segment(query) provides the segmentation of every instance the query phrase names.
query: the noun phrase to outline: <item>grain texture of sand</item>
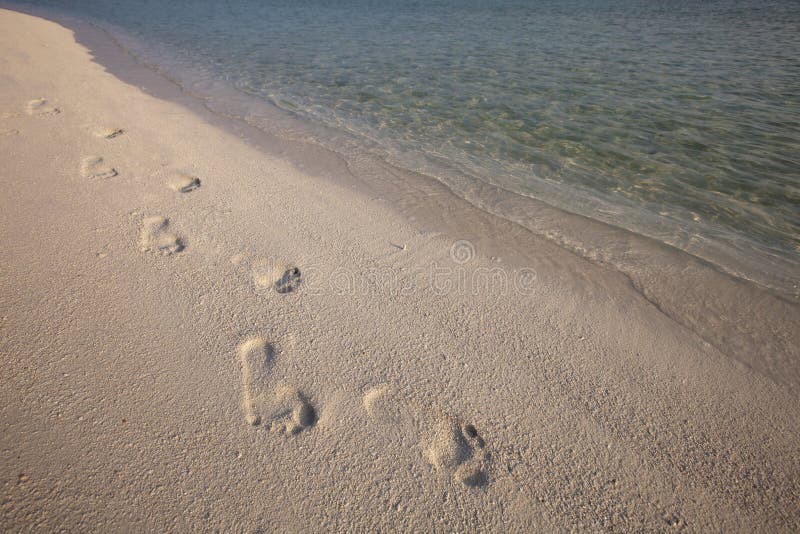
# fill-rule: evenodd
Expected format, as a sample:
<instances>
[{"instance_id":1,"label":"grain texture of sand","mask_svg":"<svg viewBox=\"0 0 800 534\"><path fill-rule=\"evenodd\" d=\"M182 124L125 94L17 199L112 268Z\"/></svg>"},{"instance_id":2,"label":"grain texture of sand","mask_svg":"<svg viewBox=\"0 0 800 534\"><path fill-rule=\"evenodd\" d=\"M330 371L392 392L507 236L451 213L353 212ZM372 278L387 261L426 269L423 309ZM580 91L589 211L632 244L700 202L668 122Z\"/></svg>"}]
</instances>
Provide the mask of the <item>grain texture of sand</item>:
<instances>
[{"instance_id":1,"label":"grain texture of sand","mask_svg":"<svg viewBox=\"0 0 800 534\"><path fill-rule=\"evenodd\" d=\"M591 530L798 531L800 525L800 404L794 391L723 354L641 296L627 279L541 240L529 265L489 258L469 235L421 230L377 198L302 170L251 145L175 102L155 97L107 72L63 25L14 11L0 10L0 355L2 362L0 397L0 530L73 531L474 531Z\"/></svg>"}]
</instances>

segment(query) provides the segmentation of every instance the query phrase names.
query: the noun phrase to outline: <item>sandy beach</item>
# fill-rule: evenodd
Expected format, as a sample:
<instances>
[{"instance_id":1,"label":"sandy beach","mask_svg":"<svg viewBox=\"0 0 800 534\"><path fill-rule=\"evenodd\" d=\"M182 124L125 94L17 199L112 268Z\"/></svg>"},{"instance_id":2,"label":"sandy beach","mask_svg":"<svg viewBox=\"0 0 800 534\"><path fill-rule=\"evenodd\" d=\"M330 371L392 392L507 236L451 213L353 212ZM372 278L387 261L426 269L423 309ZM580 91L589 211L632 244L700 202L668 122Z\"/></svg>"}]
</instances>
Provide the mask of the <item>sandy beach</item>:
<instances>
[{"instance_id":1,"label":"sandy beach","mask_svg":"<svg viewBox=\"0 0 800 534\"><path fill-rule=\"evenodd\" d=\"M800 314L797 303L739 281L710 274L699 262L686 260L681 270L633 269L604 260L603 252L621 241L616 233L584 255L530 232L525 220L547 229L547 209L518 222L502 220L451 195L441 185L389 180L368 183L340 178L344 164L287 142L264 140L245 126L224 124L184 93L139 65L104 65L68 25L1 8L0 37L0 355L3 364L0 410L0 531L349 531L516 532L585 530L791 532L800 530ZM684 297L714 285L700 305ZM626 258L632 262L652 249L641 248Z\"/></svg>"}]
</instances>

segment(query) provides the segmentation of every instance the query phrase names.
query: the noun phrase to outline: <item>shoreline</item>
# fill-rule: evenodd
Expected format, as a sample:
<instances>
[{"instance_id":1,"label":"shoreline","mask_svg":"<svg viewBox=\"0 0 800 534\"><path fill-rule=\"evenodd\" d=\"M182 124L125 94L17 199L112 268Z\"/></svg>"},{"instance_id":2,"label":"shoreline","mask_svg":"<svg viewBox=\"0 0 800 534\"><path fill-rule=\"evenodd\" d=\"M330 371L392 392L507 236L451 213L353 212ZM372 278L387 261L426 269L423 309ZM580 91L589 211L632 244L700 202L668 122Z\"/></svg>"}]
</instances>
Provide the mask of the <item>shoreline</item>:
<instances>
[{"instance_id":1,"label":"shoreline","mask_svg":"<svg viewBox=\"0 0 800 534\"><path fill-rule=\"evenodd\" d=\"M198 102L121 53L91 42L91 32L0 9L3 76L0 80L2 198L1 235L8 254L0 271L0 347L6 368L2 408L2 526L39 528L266 529L480 530L513 529L796 529L800 523L796 478L800 471L796 305L734 281L721 282L701 263L684 259L669 273L654 270L624 274L582 258L516 224L478 210L440 184L405 175L362 181L339 159L215 115ZM693 288L659 285L666 277L705 287L710 297L697 299ZM641 255L653 255L652 247L630 247ZM121 54L109 70L101 59ZM533 216L546 220L549 210L541 206Z\"/></svg>"},{"instance_id":2,"label":"shoreline","mask_svg":"<svg viewBox=\"0 0 800 534\"><path fill-rule=\"evenodd\" d=\"M800 392L800 330L800 300L721 270L718 266L659 241L512 193L485 183L472 198L463 198L438 179L405 170L366 154L356 162L346 160L344 155L310 141L282 137L239 118L213 109L214 102L191 91L130 53L107 30L68 15L59 15L71 23L77 41L91 50L95 61L112 74L158 98L176 102L210 123L238 136L260 150L290 162L297 169L382 200L392 210L421 231L443 233L453 240L468 239L486 257L497 258L513 267L536 268L537 256L545 241L574 256L621 275L639 295L672 320L696 334L722 352L796 392ZM265 119L283 122L281 129L302 131L302 120L281 115L281 109ZM750 303L750 307L739 306L742 301Z\"/></svg>"},{"instance_id":3,"label":"shoreline","mask_svg":"<svg viewBox=\"0 0 800 534\"><path fill-rule=\"evenodd\" d=\"M592 261L600 250L606 263L623 272L636 266L625 265L624 252L612 251L614 242L632 237L643 242L645 246L661 252L661 262L673 254L680 258L684 254L716 271L737 281L743 281L796 304L800 303L799 268L790 258L763 256L756 264L747 254L721 242L709 242L704 245L703 232L694 237L687 229L683 238L658 239L659 231L648 222L638 231L592 215L587 216L541 199L505 189L486 175L482 179L434 162L413 164L402 153L392 156L383 149L380 141L303 116L264 98L246 93L212 77L200 67L189 66L179 61L170 60L167 52L146 47L124 29L104 21L82 23L72 15L49 10L34 9L41 15L71 19L82 35L97 47L99 62L124 78L126 69L117 68L119 57L103 41L109 38L139 65L157 72L159 77L178 86L183 94L201 102L205 111L224 118L222 122L243 122L264 132L266 136L253 136L253 142L265 150L275 152L274 145L287 140L301 141L320 154L328 153L349 163L366 159L374 160L369 168L336 172L338 179L347 181L349 174L361 175L358 183L380 180L369 175L399 173L411 182L435 181L442 184L455 195L479 209L520 225ZM158 91L159 82L150 81L148 88ZM302 155L292 160L296 163L309 159ZM548 210L546 218L537 216L542 209ZM103 33L105 37L92 36L93 31ZM596 203L598 199L586 198L585 202ZM550 192L555 196L572 194ZM382 152L374 155L373 148ZM608 227L614 235L608 236Z\"/></svg>"}]
</instances>

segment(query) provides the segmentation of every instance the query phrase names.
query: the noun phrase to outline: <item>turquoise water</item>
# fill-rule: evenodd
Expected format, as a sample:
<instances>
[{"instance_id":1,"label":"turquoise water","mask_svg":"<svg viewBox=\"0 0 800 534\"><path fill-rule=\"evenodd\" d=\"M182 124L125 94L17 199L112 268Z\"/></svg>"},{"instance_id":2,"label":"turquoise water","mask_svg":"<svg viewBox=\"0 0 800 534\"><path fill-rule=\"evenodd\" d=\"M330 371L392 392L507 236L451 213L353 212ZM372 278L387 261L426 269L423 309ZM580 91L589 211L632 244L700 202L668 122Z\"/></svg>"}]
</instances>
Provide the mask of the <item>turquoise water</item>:
<instances>
[{"instance_id":1,"label":"turquoise water","mask_svg":"<svg viewBox=\"0 0 800 534\"><path fill-rule=\"evenodd\" d=\"M113 24L148 45L152 61L191 66L247 94L257 96L299 116L342 129L384 151L388 159L435 174L462 176L466 181L485 182L664 241L715 262L730 271L794 293L800 274L800 3L795 1L503 1L320 1L233 0L228 2L138 0L118 4L99 0L41 1L32 4L58 8Z\"/></svg>"}]
</instances>

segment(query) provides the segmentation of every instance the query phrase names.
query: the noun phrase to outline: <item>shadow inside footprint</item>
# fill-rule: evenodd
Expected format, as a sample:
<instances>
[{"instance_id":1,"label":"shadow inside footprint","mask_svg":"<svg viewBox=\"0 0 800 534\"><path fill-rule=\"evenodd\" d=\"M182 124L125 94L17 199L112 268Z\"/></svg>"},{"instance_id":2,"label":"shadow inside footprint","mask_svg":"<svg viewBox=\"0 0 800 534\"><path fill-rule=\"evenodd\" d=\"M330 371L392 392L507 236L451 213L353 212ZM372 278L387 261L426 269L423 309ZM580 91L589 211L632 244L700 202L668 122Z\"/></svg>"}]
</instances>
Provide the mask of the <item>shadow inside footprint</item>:
<instances>
[{"instance_id":1,"label":"shadow inside footprint","mask_svg":"<svg viewBox=\"0 0 800 534\"><path fill-rule=\"evenodd\" d=\"M50 105L46 99L42 98L38 98L28 102L26 109L27 115L55 115L60 113L60 109Z\"/></svg>"},{"instance_id":2,"label":"shadow inside footprint","mask_svg":"<svg viewBox=\"0 0 800 534\"><path fill-rule=\"evenodd\" d=\"M479 466L471 464L463 464L454 472L454 478L467 486L474 487L482 487L488 485L488 476Z\"/></svg>"},{"instance_id":3,"label":"shadow inside footprint","mask_svg":"<svg viewBox=\"0 0 800 534\"><path fill-rule=\"evenodd\" d=\"M105 163L104 158L97 156L89 156L82 159L80 167L80 173L83 178L94 178L105 179L112 178L118 175L117 170Z\"/></svg>"},{"instance_id":4,"label":"shadow inside footprint","mask_svg":"<svg viewBox=\"0 0 800 534\"><path fill-rule=\"evenodd\" d=\"M464 435L467 439L472 440L479 449L483 449L485 445L485 442L482 437L479 436L476 429L474 425L470 424L466 424L463 428Z\"/></svg>"},{"instance_id":5,"label":"shadow inside footprint","mask_svg":"<svg viewBox=\"0 0 800 534\"><path fill-rule=\"evenodd\" d=\"M91 129L93 135L97 137L102 138L109 140L114 139L124 134L126 130L119 128L99 127L95 127Z\"/></svg>"},{"instance_id":6,"label":"shadow inside footprint","mask_svg":"<svg viewBox=\"0 0 800 534\"><path fill-rule=\"evenodd\" d=\"M274 287L277 292L281 294L290 293L299 287L301 280L301 274L299 268L295 267L291 267L286 270L280 278L275 282Z\"/></svg>"},{"instance_id":7,"label":"shadow inside footprint","mask_svg":"<svg viewBox=\"0 0 800 534\"><path fill-rule=\"evenodd\" d=\"M289 433L296 434L303 430L312 426L316 423L317 419L316 409L304 398L301 398L301 402L294 409L292 413L292 422L293 424Z\"/></svg>"},{"instance_id":8,"label":"shadow inside footprint","mask_svg":"<svg viewBox=\"0 0 800 534\"><path fill-rule=\"evenodd\" d=\"M251 273L254 285L257 289L274 289L277 293L282 294L290 293L298 289L301 283L301 274L300 269L291 264L271 259L262 259L254 262Z\"/></svg>"},{"instance_id":9,"label":"shadow inside footprint","mask_svg":"<svg viewBox=\"0 0 800 534\"><path fill-rule=\"evenodd\" d=\"M169 219L162 216L144 217L140 233L140 247L143 252L149 252L167 256L180 252L185 248L185 244L180 236L170 231L170 226Z\"/></svg>"},{"instance_id":10,"label":"shadow inside footprint","mask_svg":"<svg viewBox=\"0 0 800 534\"><path fill-rule=\"evenodd\" d=\"M201 180L194 176L182 174L176 174L169 179L168 187L174 191L182 193L186 193L191 192L197 189L201 186Z\"/></svg>"},{"instance_id":11,"label":"shadow inside footprint","mask_svg":"<svg viewBox=\"0 0 800 534\"><path fill-rule=\"evenodd\" d=\"M315 409L308 399L300 392L292 387L285 386L276 390L274 399L268 403L272 406L266 409L267 417L271 422L269 431L291 435L296 435L304 430L313 426L317 421L317 414Z\"/></svg>"}]
</instances>

